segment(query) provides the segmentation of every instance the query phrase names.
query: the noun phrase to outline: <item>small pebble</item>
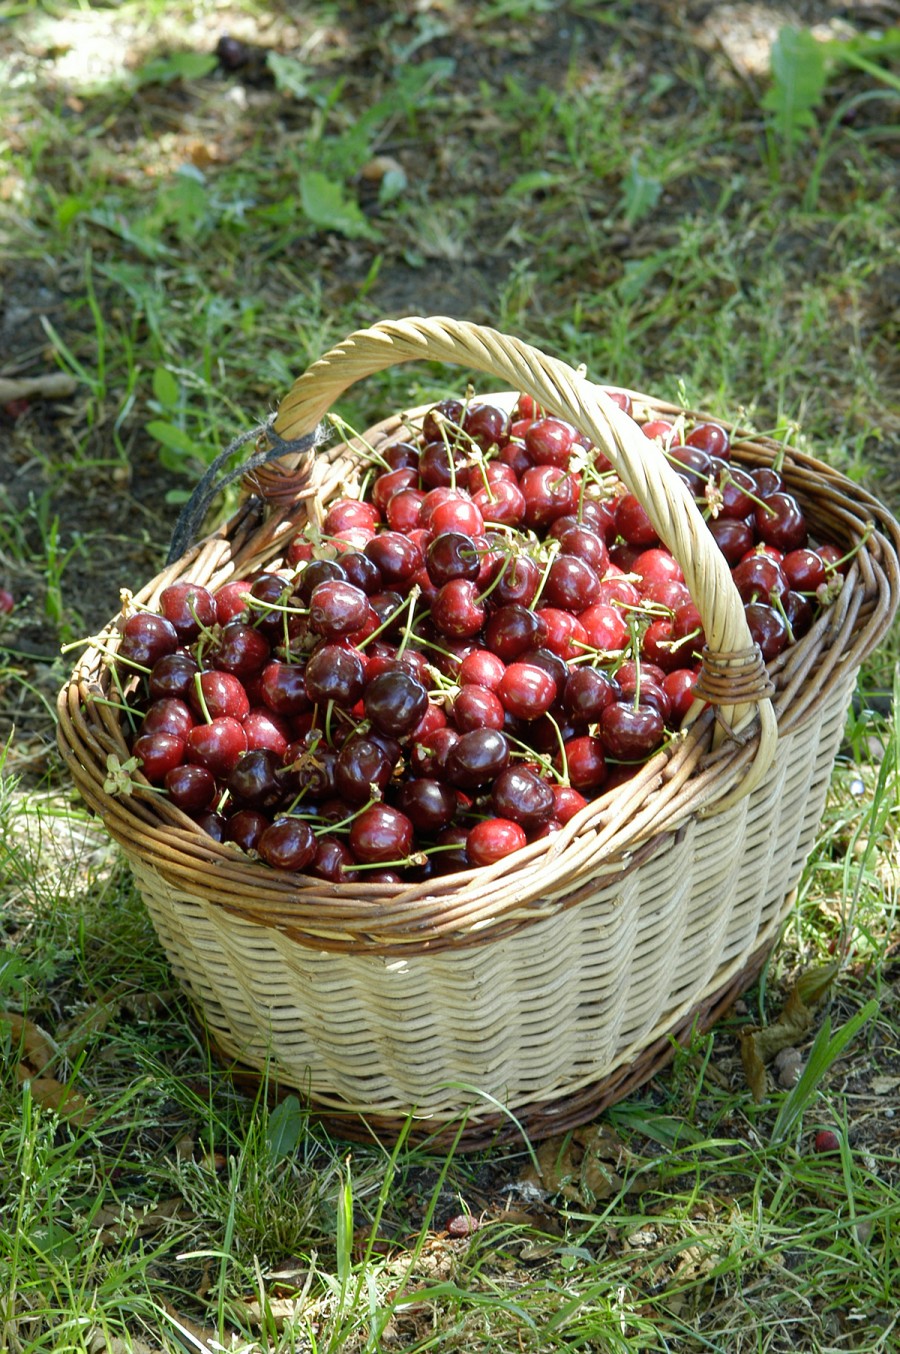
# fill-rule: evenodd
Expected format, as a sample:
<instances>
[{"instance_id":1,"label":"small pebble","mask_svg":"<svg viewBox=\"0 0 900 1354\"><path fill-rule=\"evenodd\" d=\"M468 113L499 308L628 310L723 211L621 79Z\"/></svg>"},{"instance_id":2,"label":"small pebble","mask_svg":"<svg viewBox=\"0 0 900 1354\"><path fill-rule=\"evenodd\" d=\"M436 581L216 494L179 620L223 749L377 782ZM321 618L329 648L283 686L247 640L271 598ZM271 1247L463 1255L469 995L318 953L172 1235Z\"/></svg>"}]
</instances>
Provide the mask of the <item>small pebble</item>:
<instances>
[{"instance_id":1,"label":"small pebble","mask_svg":"<svg viewBox=\"0 0 900 1354\"><path fill-rule=\"evenodd\" d=\"M864 795L866 790L865 784L861 778L854 778L850 783L849 790L852 795L856 797L860 797Z\"/></svg>"}]
</instances>

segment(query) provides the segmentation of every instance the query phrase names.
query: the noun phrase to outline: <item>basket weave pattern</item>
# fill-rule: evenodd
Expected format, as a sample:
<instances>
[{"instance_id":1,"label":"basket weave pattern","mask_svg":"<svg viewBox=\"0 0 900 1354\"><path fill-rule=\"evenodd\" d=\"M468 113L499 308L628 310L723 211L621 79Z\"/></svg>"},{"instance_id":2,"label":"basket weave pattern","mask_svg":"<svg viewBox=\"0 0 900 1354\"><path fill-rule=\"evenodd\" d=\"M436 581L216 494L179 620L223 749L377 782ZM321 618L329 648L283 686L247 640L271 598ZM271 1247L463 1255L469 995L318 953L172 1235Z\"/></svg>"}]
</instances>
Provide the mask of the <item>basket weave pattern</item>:
<instances>
[{"instance_id":1,"label":"basket weave pattern","mask_svg":"<svg viewBox=\"0 0 900 1354\"><path fill-rule=\"evenodd\" d=\"M877 501L823 465L792 451L781 470L816 535L851 549L864 536L840 596L804 639L768 666L767 688L753 691L730 656L746 649L748 638L736 593L695 507L652 459L638 461L613 405L568 368L500 335L443 320L380 325L345 342L303 376L283 404L276 426L283 437L306 433L340 390L359 375L416 355L468 362L538 396L549 409L575 421L612 455L682 563L714 652L706 676L725 691L667 751L654 757L631 781L599 799L557 834L493 866L412 885L334 885L271 871L206 837L168 801L146 791L115 799L104 791L107 755L129 756L116 710L92 697L110 692L105 651L116 649L117 623L87 652L60 697L60 745L80 791L125 851L171 964L223 1054L306 1092L317 1109L359 1114L389 1134L414 1109L429 1134L469 1111L471 1146L501 1127L506 1105L535 1136L583 1121L652 1073L670 1053L669 1036L711 1019L753 979L775 940L816 833L859 664L887 628L897 604L899 530ZM360 457L352 449L337 448L301 468L302 489L287 502L278 471L256 484L275 483L274 507L253 497L229 523L136 594L138 604L153 605L163 588L180 577L213 587L264 565L276 568L286 540L359 476ZM784 449L764 438L743 438L733 449L736 463L770 464ZM366 432L365 443L376 448L402 436L404 421L395 417ZM635 394L646 418L685 411Z\"/></svg>"}]
</instances>

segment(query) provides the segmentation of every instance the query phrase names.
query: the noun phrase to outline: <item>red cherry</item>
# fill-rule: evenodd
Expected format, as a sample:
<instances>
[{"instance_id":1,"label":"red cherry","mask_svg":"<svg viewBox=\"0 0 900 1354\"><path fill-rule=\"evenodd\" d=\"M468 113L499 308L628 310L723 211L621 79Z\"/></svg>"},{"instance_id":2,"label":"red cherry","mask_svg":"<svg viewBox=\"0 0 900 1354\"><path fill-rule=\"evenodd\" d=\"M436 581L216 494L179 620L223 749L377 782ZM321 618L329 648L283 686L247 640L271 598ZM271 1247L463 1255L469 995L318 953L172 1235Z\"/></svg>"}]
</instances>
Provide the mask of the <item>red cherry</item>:
<instances>
[{"instance_id":1,"label":"red cherry","mask_svg":"<svg viewBox=\"0 0 900 1354\"><path fill-rule=\"evenodd\" d=\"M643 760L661 744L664 734L664 717L654 706L641 704L635 707L630 701L621 701L613 704L603 711L600 722L599 736L603 747L610 756L623 761Z\"/></svg>"},{"instance_id":2,"label":"red cherry","mask_svg":"<svg viewBox=\"0 0 900 1354\"><path fill-rule=\"evenodd\" d=\"M513 661L507 668L497 688L497 694L505 710L520 718L528 720L536 719L550 709L557 696L556 684L544 669L533 664Z\"/></svg>"},{"instance_id":3,"label":"red cherry","mask_svg":"<svg viewBox=\"0 0 900 1354\"><path fill-rule=\"evenodd\" d=\"M174 626L162 616L149 612L135 612L124 622L117 655L121 660L150 670L162 656L174 653L179 644L178 634Z\"/></svg>"},{"instance_id":4,"label":"red cherry","mask_svg":"<svg viewBox=\"0 0 900 1354\"><path fill-rule=\"evenodd\" d=\"M462 733L472 729L483 728L503 729L505 717L504 707L498 695L484 687L471 684L462 686L453 703L453 719L456 726Z\"/></svg>"},{"instance_id":5,"label":"red cherry","mask_svg":"<svg viewBox=\"0 0 900 1354\"><path fill-rule=\"evenodd\" d=\"M361 812L352 822L349 837L349 845L357 861L365 863L386 862L403 859L409 855L413 844L413 824L405 814L383 803L376 803Z\"/></svg>"},{"instance_id":6,"label":"red cherry","mask_svg":"<svg viewBox=\"0 0 900 1354\"><path fill-rule=\"evenodd\" d=\"M301 819L288 817L276 821L262 833L256 846L261 859L274 868L301 872L314 860L316 853L316 839L309 825Z\"/></svg>"},{"instance_id":7,"label":"red cherry","mask_svg":"<svg viewBox=\"0 0 900 1354\"><path fill-rule=\"evenodd\" d=\"M209 723L196 725L189 733L186 746L186 754L188 762L205 766L217 777L226 778L234 769L240 756L247 751L247 738L242 726L237 720L229 716L222 716Z\"/></svg>"},{"instance_id":8,"label":"red cherry","mask_svg":"<svg viewBox=\"0 0 900 1354\"><path fill-rule=\"evenodd\" d=\"M607 771L603 745L598 738L588 735L580 735L565 742L566 765L570 783L577 791L594 793L603 785L607 777ZM563 765L561 757L557 759L557 767L562 771Z\"/></svg>"},{"instance_id":9,"label":"red cherry","mask_svg":"<svg viewBox=\"0 0 900 1354\"><path fill-rule=\"evenodd\" d=\"M618 499L615 518L617 533L630 545L641 549L658 544L659 538L643 506L634 495L627 493Z\"/></svg>"},{"instance_id":10,"label":"red cherry","mask_svg":"<svg viewBox=\"0 0 900 1354\"><path fill-rule=\"evenodd\" d=\"M575 787L558 783L553 785L552 790L554 801L554 809L555 817L561 825L564 825L587 805L588 801Z\"/></svg>"},{"instance_id":11,"label":"red cherry","mask_svg":"<svg viewBox=\"0 0 900 1354\"><path fill-rule=\"evenodd\" d=\"M505 671L505 662L493 652L486 648L474 650L465 656L459 666L458 679L460 685L475 684L495 692Z\"/></svg>"},{"instance_id":12,"label":"red cherry","mask_svg":"<svg viewBox=\"0 0 900 1354\"><path fill-rule=\"evenodd\" d=\"M451 580L440 588L431 606L431 621L442 634L458 638L472 637L480 631L484 622L485 608L478 598L477 585L469 580L460 578Z\"/></svg>"},{"instance_id":13,"label":"red cherry","mask_svg":"<svg viewBox=\"0 0 900 1354\"><path fill-rule=\"evenodd\" d=\"M839 1152L841 1147L840 1139L834 1131L830 1130L820 1130L815 1134L814 1145L817 1153L824 1153Z\"/></svg>"},{"instance_id":14,"label":"red cherry","mask_svg":"<svg viewBox=\"0 0 900 1354\"><path fill-rule=\"evenodd\" d=\"M138 735L132 746L132 753L140 760L142 773L153 785L163 781L167 773L179 766L185 756L186 744L185 738L172 733L160 731Z\"/></svg>"},{"instance_id":15,"label":"red cherry","mask_svg":"<svg viewBox=\"0 0 900 1354\"><path fill-rule=\"evenodd\" d=\"M215 598L205 587L187 582L171 584L161 592L159 600L160 613L174 626L182 644L188 644L200 634L201 630L209 628L217 622L217 607Z\"/></svg>"},{"instance_id":16,"label":"red cherry","mask_svg":"<svg viewBox=\"0 0 900 1354\"><path fill-rule=\"evenodd\" d=\"M465 846L467 860L470 865L479 866L492 864L526 845L527 837L523 828L518 824L510 820L501 818L490 818L477 823L468 833Z\"/></svg>"}]
</instances>

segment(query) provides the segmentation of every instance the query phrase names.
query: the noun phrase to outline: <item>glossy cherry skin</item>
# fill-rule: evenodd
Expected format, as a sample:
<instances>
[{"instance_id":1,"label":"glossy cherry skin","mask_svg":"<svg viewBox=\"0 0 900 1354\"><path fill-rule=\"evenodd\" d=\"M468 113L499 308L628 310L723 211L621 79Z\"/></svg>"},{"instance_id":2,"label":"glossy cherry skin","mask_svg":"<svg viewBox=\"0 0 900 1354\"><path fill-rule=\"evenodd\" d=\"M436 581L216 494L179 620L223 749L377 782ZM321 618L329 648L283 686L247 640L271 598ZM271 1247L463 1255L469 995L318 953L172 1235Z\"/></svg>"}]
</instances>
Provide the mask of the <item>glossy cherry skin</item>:
<instances>
[{"instance_id":1,"label":"glossy cherry skin","mask_svg":"<svg viewBox=\"0 0 900 1354\"><path fill-rule=\"evenodd\" d=\"M557 698L556 683L544 669L534 664L513 661L507 668L497 688L497 694L505 710L521 719L530 720L536 719L547 712Z\"/></svg>"},{"instance_id":2,"label":"glossy cherry skin","mask_svg":"<svg viewBox=\"0 0 900 1354\"><path fill-rule=\"evenodd\" d=\"M167 774L180 765L184 758L186 750L186 739L177 735L163 731L139 735L134 741L131 751L141 762L140 768L147 780L154 784L162 782Z\"/></svg>"},{"instance_id":3,"label":"glossy cherry skin","mask_svg":"<svg viewBox=\"0 0 900 1354\"><path fill-rule=\"evenodd\" d=\"M432 602L431 619L436 628L445 635L457 638L469 638L478 634L482 627L485 617L485 607L479 599L477 584L467 579L457 578L443 585Z\"/></svg>"},{"instance_id":4,"label":"glossy cherry skin","mask_svg":"<svg viewBox=\"0 0 900 1354\"><path fill-rule=\"evenodd\" d=\"M232 621L223 627L216 641L209 649L210 658L216 668L243 678L249 677L262 670L272 653L269 641L259 628L239 621ZM283 626L283 617L279 616L278 624Z\"/></svg>"},{"instance_id":5,"label":"glossy cherry skin","mask_svg":"<svg viewBox=\"0 0 900 1354\"><path fill-rule=\"evenodd\" d=\"M589 667L576 667L568 675L563 693L563 706L574 723L594 723L600 718L604 709L619 697L620 690L615 680L606 672Z\"/></svg>"},{"instance_id":6,"label":"glossy cherry skin","mask_svg":"<svg viewBox=\"0 0 900 1354\"><path fill-rule=\"evenodd\" d=\"M510 820L496 817L479 822L470 830L466 839L466 857L469 864L475 866L492 864L526 845L527 837L523 828L518 824Z\"/></svg>"},{"instance_id":7,"label":"glossy cherry skin","mask_svg":"<svg viewBox=\"0 0 900 1354\"><path fill-rule=\"evenodd\" d=\"M446 779L452 786L465 790L476 789L493 781L507 765L509 760L509 745L503 732L489 729L480 729L462 734L447 753L444 771Z\"/></svg>"},{"instance_id":8,"label":"glossy cherry skin","mask_svg":"<svg viewBox=\"0 0 900 1354\"><path fill-rule=\"evenodd\" d=\"M245 687L238 677L231 673L212 669L198 675L188 697L190 706L198 719L214 719L224 716L229 716L241 723L249 712L250 704Z\"/></svg>"},{"instance_id":9,"label":"glossy cherry skin","mask_svg":"<svg viewBox=\"0 0 900 1354\"><path fill-rule=\"evenodd\" d=\"M428 692L421 682L407 672L395 670L381 673L368 682L363 699L366 717L380 730L399 739L414 729L422 717L428 704Z\"/></svg>"},{"instance_id":10,"label":"glossy cherry skin","mask_svg":"<svg viewBox=\"0 0 900 1354\"><path fill-rule=\"evenodd\" d=\"M195 814L209 808L216 796L217 788L215 777L207 768L199 765L183 764L175 766L165 773L163 783L171 801L188 814Z\"/></svg>"},{"instance_id":11,"label":"glossy cherry skin","mask_svg":"<svg viewBox=\"0 0 900 1354\"><path fill-rule=\"evenodd\" d=\"M397 796L397 808L410 819L416 831L428 836L434 836L452 823L457 813L457 795L448 785L434 778L413 778L402 785Z\"/></svg>"},{"instance_id":12,"label":"glossy cherry skin","mask_svg":"<svg viewBox=\"0 0 900 1354\"><path fill-rule=\"evenodd\" d=\"M189 762L205 766L218 778L227 778L234 769L239 759L247 750L247 739L241 724L231 716L221 716L210 723L198 724L190 732L186 741L186 758Z\"/></svg>"},{"instance_id":13,"label":"glossy cherry skin","mask_svg":"<svg viewBox=\"0 0 900 1354\"><path fill-rule=\"evenodd\" d=\"M159 659L175 652L180 642L175 627L162 616L147 612L137 612L128 617L124 624L118 650L119 658L137 666L152 669Z\"/></svg>"},{"instance_id":14,"label":"glossy cherry skin","mask_svg":"<svg viewBox=\"0 0 900 1354\"><path fill-rule=\"evenodd\" d=\"M453 720L460 733L479 728L503 729L505 721L505 712L502 702L496 693L480 686L469 684L461 687L453 703Z\"/></svg>"},{"instance_id":15,"label":"glossy cherry skin","mask_svg":"<svg viewBox=\"0 0 900 1354\"><path fill-rule=\"evenodd\" d=\"M326 644L312 653L305 670L305 681L308 694L315 701L322 702L333 701L342 708L352 708L362 696L365 685L365 667L362 657L358 652L333 644Z\"/></svg>"},{"instance_id":16,"label":"glossy cherry skin","mask_svg":"<svg viewBox=\"0 0 900 1354\"><path fill-rule=\"evenodd\" d=\"M182 644L188 644L200 634L201 630L211 628L217 621L216 601L213 595L203 586L187 582L182 582L171 585L163 590L159 599L159 611L174 627Z\"/></svg>"},{"instance_id":17,"label":"glossy cherry skin","mask_svg":"<svg viewBox=\"0 0 900 1354\"><path fill-rule=\"evenodd\" d=\"M196 675L200 669L196 659L185 651L177 650L161 657L152 667L148 681L148 689L151 700L167 697L188 698Z\"/></svg>"},{"instance_id":18,"label":"glossy cherry skin","mask_svg":"<svg viewBox=\"0 0 900 1354\"><path fill-rule=\"evenodd\" d=\"M805 547L808 535L805 518L799 503L792 495L782 492L770 493L762 504L757 505L754 517L757 534L761 540L785 553Z\"/></svg>"},{"instance_id":19,"label":"glossy cherry skin","mask_svg":"<svg viewBox=\"0 0 900 1354\"><path fill-rule=\"evenodd\" d=\"M309 825L300 818L287 817L275 821L263 833L259 839L257 849L261 859L274 868L292 871L303 871L315 858L317 846L316 839Z\"/></svg>"},{"instance_id":20,"label":"glossy cherry skin","mask_svg":"<svg viewBox=\"0 0 900 1354\"><path fill-rule=\"evenodd\" d=\"M405 814L385 803L377 803L362 811L354 820L350 828L349 841L350 848L356 860L362 863L383 863L402 860L410 855L413 843L413 824Z\"/></svg>"},{"instance_id":21,"label":"glossy cherry skin","mask_svg":"<svg viewBox=\"0 0 900 1354\"><path fill-rule=\"evenodd\" d=\"M607 754L615 759L625 761L642 760L661 745L665 730L664 717L655 706L641 704L636 706L630 701L615 702L604 711L599 725L599 737Z\"/></svg>"},{"instance_id":22,"label":"glossy cherry skin","mask_svg":"<svg viewBox=\"0 0 900 1354\"><path fill-rule=\"evenodd\" d=\"M521 766L511 765L496 778L491 791L491 806L497 817L510 819L520 824L527 833L532 833L554 816L555 802L551 786L532 771Z\"/></svg>"}]
</instances>

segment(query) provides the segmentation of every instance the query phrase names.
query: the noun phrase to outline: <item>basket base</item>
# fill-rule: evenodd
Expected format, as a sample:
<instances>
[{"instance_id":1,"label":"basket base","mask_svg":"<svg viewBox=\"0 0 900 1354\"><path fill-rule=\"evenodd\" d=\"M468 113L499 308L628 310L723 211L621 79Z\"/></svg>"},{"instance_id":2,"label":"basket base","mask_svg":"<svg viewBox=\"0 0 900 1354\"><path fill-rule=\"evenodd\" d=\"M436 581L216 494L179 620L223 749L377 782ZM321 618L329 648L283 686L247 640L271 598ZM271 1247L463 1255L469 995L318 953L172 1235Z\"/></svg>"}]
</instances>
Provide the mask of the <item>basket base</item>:
<instances>
[{"instance_id":1,"label":"basket base","mask_svg":"<svg viewBox=\"0 0 900 1354\"><path fill-rule=\"evenodd\" d=\"M678 1047L686 1047L695 1032L705 1033L715 1025L759 977L776 943L772 938L751 955L746 964L722 986L689 1011L673 1028L642 1050L637 1058L597 1081L555 1101L533 1103L512 1111L481 1113L470 1123L464 1114L445 1122L399 1115L363 1115L349 1110L345 1113L318 1107L313 1099L306 1099L306 1111L337 1138L364 1143L378 1142L390 1148L403 1135L405 1141L429 1152L444 1154L451 1148L460 1153L472 1153L526 1138L533 1143L586 1124L645 1084L673 1060ZM297 1092L296 1087L278 1083L276 1069L268 1075L240 1065L218 1048L211 1030L205 1027L205 1038L211 1054L229 1075L237 1089L256 1095L264 1090L270 1106Z\"/></svg>"}]
</instances>

